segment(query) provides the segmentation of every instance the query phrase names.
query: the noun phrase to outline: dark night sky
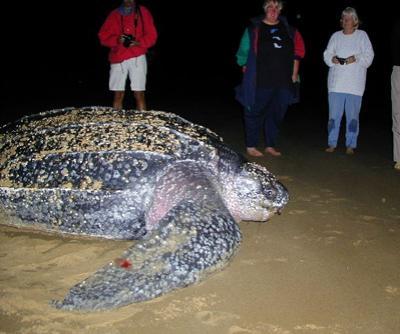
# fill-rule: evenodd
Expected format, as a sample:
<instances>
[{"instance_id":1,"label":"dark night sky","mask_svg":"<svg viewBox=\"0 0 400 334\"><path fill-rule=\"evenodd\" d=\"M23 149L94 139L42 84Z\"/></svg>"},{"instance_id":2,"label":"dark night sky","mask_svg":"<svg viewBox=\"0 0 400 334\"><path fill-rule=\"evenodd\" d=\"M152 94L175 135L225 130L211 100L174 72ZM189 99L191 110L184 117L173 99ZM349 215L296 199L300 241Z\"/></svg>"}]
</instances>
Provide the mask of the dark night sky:
<instances>
[{"instance_id":1,"label":"dark night sky","mask_svg":"<svg viewBox=\"0 0 400 334\"><path fill-rule=\"evenodd\" d=\"M99 45L97 33L108 12L119 5L121 1L72 1L54 2L52 7L46 2L30 2L23 5L23 10L17 21L9 26L12 31L6 39L7 60L1 82L6 96L1 102L3 120L9 120L21 115L59 107L89 105L106 105L111 103L111 95L108 91L108 74L107 49ZM154 60L149 69L148 84L148 103L151 108L162 109L162 102L167 98L190 104L190 98L211 98L233 102L233 88L240 79L240 70L235 64L235 53L242 33L250 17L262 13L262 0L252 1L224 1L180 2L143 0L142 3L152 11L159 34ZM368 32L375 51L375 60L368 73L367 88L364 98L364 109L372 114L379 109L388 109L390 101L390 61L388 51L390 17L394 11L386 8L384 13L376 13L376 4L367 5L364 1L309 2L286 0L284 13L292 24L299 28L305 40L307 53L301 68L303 105L326 109L326 81L327 69L322 59L322 53L331 34L339 28L338 22L341 10L348 5L356 7L364 24L360 27Z\"/></svg>"}]
</instances>

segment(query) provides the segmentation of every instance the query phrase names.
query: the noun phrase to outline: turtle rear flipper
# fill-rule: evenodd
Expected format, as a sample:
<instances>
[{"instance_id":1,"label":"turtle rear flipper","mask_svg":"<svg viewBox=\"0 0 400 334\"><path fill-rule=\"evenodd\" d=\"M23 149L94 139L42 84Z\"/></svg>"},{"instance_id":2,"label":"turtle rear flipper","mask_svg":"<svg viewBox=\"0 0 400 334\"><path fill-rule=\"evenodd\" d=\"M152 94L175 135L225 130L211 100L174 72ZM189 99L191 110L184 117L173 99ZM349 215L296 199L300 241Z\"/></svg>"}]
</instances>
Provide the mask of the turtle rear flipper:
<instances>
[{"instance_id":1,"label":"turtle rear flipper","mask_svg":"<svg viewBox=\"0 0 400 334\"><path fill-rule=\"evenodd\" d=\"M90 311L114 308L132 303L149 300L174 290L200 281L213 272L224 267L235 252L241 240L241 234L238 226L231 216L220 198L214 194L202 201L197 201L184 200L174 207L161 221L159 227L150 234L147 238L136 243L125 252L121 258L104 267L84 281L78 284L71 289L63 301L55 302L55 306L60 309Z\"/></svg>"}]
</instances>

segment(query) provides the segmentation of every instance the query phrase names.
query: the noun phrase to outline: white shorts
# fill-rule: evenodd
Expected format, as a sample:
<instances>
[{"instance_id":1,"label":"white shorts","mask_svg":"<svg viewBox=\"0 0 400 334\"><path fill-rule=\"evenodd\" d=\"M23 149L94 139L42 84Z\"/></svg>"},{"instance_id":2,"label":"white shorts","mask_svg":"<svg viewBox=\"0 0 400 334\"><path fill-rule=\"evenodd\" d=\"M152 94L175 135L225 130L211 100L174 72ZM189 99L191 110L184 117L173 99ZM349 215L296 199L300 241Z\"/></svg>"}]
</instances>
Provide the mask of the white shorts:
<instances>
[{"instance_id":1,"label":"white shorts","mask_svg":"<svg viewBox=\"0 0 400 334\"><path fill-rule=\"evenodd\" d=\"M146 55L141 55L141 56L132 58L116 64L111 64L110 70L109 85L109 89L112 91L125 91L126 81L129 74L130 86L132 91L145 91L146 82L147 66Z\"/></svg>"}]
</instances>

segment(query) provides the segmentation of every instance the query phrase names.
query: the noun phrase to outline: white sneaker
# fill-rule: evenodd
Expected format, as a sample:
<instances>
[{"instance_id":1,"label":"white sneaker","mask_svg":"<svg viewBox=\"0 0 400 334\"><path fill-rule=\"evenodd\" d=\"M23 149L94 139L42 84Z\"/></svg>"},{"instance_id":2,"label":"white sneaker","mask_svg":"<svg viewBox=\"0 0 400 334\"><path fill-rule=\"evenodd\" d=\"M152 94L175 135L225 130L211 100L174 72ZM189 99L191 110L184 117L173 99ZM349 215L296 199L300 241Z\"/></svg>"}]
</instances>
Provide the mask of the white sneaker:
<instances>
[{"instance_id":1,"label":"white sneaker","mask_svg":"<svg viewBox=\"0 0 400 334\"><path fill-rule=\"evenodd\" d=\"M400 162L397 162L394 166L394 167L396 170L400 170Z\"/></svg>"}]
</instances>

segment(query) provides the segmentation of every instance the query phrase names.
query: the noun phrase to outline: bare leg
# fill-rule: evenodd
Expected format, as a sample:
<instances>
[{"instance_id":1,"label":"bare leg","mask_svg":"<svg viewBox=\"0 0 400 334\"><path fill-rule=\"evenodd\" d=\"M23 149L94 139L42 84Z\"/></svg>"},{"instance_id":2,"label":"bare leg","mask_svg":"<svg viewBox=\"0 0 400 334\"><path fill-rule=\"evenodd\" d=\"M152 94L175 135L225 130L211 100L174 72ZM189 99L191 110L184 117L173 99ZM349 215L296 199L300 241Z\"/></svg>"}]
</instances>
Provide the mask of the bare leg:
<instances>
[{"instance_id":1,"label":"bare leg","mask_svg":"<svg viewBox=\"0 0 400 334\"><path fill-rule=\"evenodd\" d=\"M123 101L125 92L123 91L115 91L114 94L113 108L119 110L121 110L123 107Z\"/></svg>"},{"instance_id":2,"label":"bare leg","mask_svg":"<svg viewBox=\"0 0 400 334\"><path fill-rule=\"evenodd\" d=\"M140 111L146 110L145 92L143 91L134 91L134 95L136 102L136 109Z\"/></svg>"}]
</instances>

